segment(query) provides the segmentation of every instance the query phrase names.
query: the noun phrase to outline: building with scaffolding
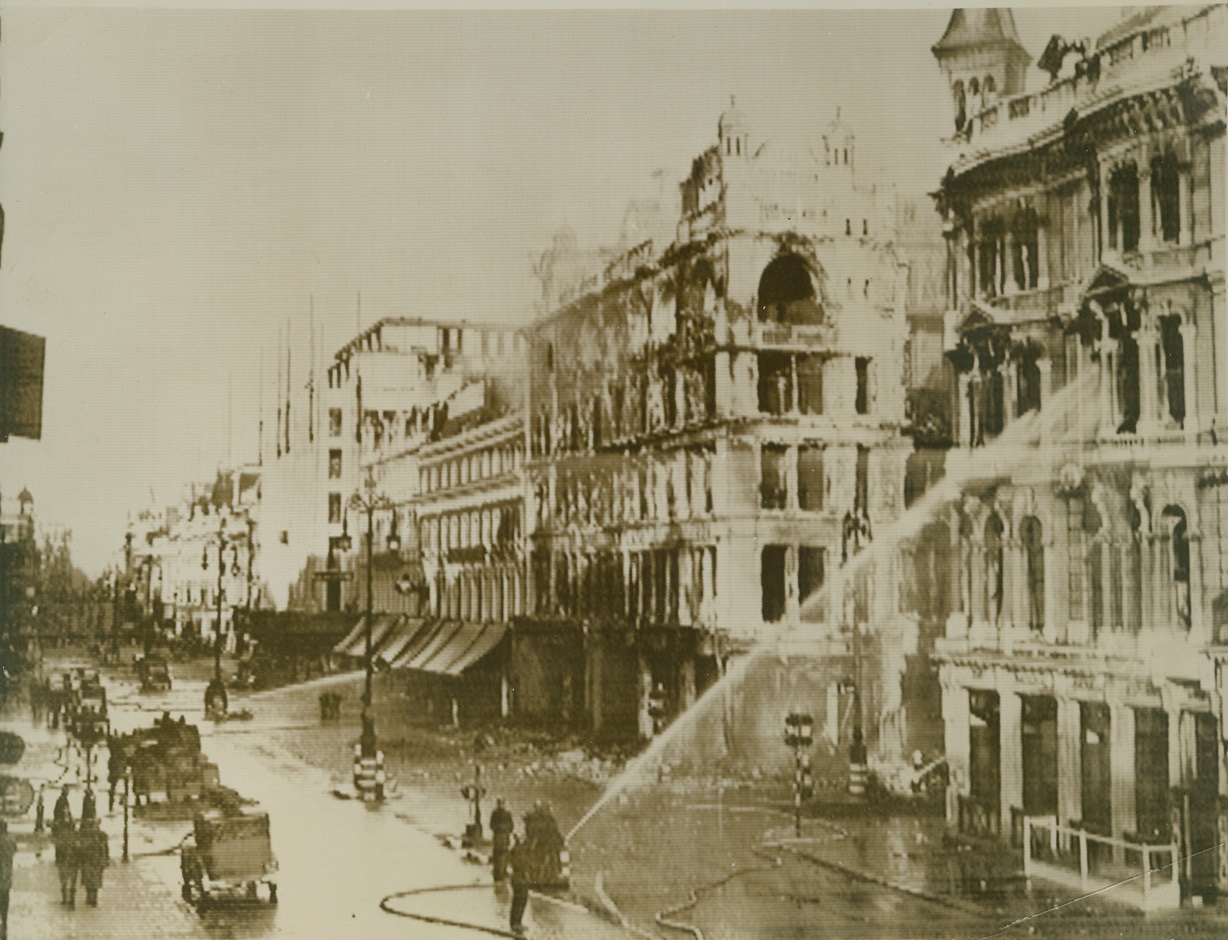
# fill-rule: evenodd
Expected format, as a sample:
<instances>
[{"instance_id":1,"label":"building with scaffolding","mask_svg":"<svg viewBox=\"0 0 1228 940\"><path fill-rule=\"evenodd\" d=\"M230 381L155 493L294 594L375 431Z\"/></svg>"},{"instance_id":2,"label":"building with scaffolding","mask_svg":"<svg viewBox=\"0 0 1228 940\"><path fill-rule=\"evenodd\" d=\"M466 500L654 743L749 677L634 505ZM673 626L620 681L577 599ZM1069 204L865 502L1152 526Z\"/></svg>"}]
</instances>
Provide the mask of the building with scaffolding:
<instances>
[{"instance_id":1,"label":"building with scaffolding","mask_svg":"<svg viewBox=\"0 0 1228 940\"><path fill-rule=\"evenodd\" d=\"M1228 773L1224 761L1225 660L1228 655L1228 449L1219 438L1228 421L1228 322L1224 300L1225 126L1228 85L1228 8L1137 9L1093 42L1052 38L1038 64L1049 77L1037 91L1024 87L1029 62L1008 10L957 10L933 51L952 89L951 164L938 195L949 246L945 348L955 376L951 402L957 446L947 457L948 472L966 485L945 519L950 617L938 650L950 778L947 813L962 831L1008 838L1089 886L1123 879L1155 853L1181 859L1164 897L1211 896L1228 889Z\"/></svg>"}]
</instances>

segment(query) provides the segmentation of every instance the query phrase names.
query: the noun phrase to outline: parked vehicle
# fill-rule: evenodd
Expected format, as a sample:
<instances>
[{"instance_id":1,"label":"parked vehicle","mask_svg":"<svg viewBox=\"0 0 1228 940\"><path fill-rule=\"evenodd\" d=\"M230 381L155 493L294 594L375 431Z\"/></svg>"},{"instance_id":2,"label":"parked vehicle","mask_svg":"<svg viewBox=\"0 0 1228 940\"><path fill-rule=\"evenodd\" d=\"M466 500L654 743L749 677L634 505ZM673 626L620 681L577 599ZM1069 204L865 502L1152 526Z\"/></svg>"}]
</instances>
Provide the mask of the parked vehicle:
<instances>
[{"instance_id":1,"label":"parked vehicle","mask_svg":"<svg viewBox=\"0 0 1228 940\"><path fill-rule=\"evenodd\" d=\"M156 656L146 656L137 661L136 666L142 692L170 691L172 687L172 679L169 664L166 659Z\"/></svg>"},{"instance_id":2,"label":"parked vehicle","mask_svg":"<svg viewBox=\"0 0 1228 940\"><path fill-rule=\"evenodd\" d=\"M209 762L201 750L199 730L195 725L172 721L168 716L156 721L154 727L139 729L117 739L117 745L122 748L127 764L131 767L133 787L138 805L150 803L155 796L164 797L169 802L180 802L199 798L221 785L217 766Z\"/></svg>"},{"instance_id":3,"label":"parked vehicle","mask_svg":"<svg viewBox=\"0 0 1228 940\"><path fill-rule=\"evenodd\" d=\"M262 884L269 903L276 904L278 900L276 876L278 865L272 851L269 815L257 808L242 807L230 810L212 810L195 815L192 841L181 848L182 896L191 903L222 898L258 900Z\"/></svg>"}]
</instances>

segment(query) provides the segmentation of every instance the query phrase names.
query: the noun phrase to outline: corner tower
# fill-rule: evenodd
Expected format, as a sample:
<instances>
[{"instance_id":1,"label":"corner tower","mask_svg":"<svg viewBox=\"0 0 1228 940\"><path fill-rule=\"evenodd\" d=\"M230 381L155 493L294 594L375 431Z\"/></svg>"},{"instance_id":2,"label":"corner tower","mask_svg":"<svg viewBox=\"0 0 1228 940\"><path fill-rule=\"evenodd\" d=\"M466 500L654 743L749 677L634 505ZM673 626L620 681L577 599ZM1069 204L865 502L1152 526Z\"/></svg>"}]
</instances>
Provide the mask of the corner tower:
<instances>
[{"instance_id":1,"label":"corner tower","mask_svg":"<svg viewBox=\"0 0 1228 940\"><path fill-rule=\"evenodd\" d=\"M1010 9L955 9L943 35L932 48L932 52L946 75L952 94L952 110L955 132L962 131L971 116L1000 96L1010 96L1024 92L1026 70L1032 59L1020 41Z\"/></svg>"}]
</instances>

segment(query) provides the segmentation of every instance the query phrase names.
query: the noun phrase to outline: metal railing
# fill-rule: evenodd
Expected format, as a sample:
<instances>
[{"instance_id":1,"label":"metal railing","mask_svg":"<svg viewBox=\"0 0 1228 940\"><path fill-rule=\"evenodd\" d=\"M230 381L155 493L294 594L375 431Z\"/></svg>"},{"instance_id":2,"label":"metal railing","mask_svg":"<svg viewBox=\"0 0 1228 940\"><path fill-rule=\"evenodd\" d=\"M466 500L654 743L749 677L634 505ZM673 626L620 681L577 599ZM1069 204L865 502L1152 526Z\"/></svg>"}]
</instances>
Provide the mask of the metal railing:
<instances>
[{"instance_id":1,"label":"metal railing","mask_svg":"<svg viewBox=\"0 0 1228 940\"><path fill-rule=\"evenodd\" d=\"M1040 877L1059 883L1078 887L1082 891L1105 891L1107 897L1139 908L1145 911L1176 908L1180 906L1180 886L1176 868L1178 847L1175 841L1168 844L1146 844L1092 833L1081 827L1060 825L1054 816L1027 816L1023 818L1023 864L1025 877Z\"/></svg>"}]
</instances>

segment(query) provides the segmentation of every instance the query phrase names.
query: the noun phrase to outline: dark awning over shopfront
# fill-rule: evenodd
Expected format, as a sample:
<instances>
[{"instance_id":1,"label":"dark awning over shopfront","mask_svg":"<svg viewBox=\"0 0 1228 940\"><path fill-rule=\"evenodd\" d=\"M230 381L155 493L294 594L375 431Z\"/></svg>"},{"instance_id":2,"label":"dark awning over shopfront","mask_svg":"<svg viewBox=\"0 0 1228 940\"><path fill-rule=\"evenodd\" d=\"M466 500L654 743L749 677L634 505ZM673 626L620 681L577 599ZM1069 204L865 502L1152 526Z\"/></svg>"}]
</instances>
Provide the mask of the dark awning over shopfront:
<instances>
[{"instance_id":1,"label":"dark awning over shopfront","mask_svg":"<svg viewBox=\"0 0 1228 940\"><path fill-rule=\"evenodd\" d=\"M433 622L418 618L414 618L402 615L385 638L382 646L375 658L385 666L391 666L421 635L430 630Z\"/></svg>"},{"instance_id":2,"label":"dark awning over shopfront","mask_svg":"<svg viewBox=\"0 0 1228 940\"><path fill-rule=\"evenodd\" d=\"M441 675L458 676L493 651L506 634L506 623L487 623L445 620L425 625L418 635L392 663L393 669L406 669L429 672Z\"/></svg>"},{"instance_id":3,"label":"dark awning over shopfront","mask_svg":"<svg viewBox=\"0 0 1228 940\"><path fill-rule=\"evenodd\" d=\"M366 618L364 614L345 638L334 647L334 654L361 658L366 656ZM371 648L373 654L379 649L380 645L403 616L402 614L373 614L371 636Z\"/></svg>"}]
</instances>

